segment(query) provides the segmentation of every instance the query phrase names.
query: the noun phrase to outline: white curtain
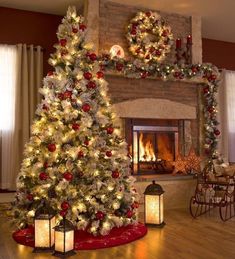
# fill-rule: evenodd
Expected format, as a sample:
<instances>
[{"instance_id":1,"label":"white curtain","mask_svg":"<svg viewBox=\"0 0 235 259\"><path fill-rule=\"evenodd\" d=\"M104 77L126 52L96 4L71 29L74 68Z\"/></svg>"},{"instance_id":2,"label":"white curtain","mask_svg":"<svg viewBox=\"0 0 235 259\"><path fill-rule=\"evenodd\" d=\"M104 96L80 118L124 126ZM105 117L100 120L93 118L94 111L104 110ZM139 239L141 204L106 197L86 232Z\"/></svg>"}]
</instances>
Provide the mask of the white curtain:
<instances>
[{"instance_id":1,"label":"white curtain","mask_svg":"<svg viewBox=\"0 0 235 259\"><path fill-rule=\"evenodd\" d=\"M0 98L0 119L1 141L1 174L0 181L1 185L0 188L7 189L11 187L13 181L12 177L14 174L14 158L13 154L14 144L15 113L16 88L17 54L17 50L16 46L4 45L0 45L0 87L1 91Z\"/></svg>"},{"instance_id":2,"label":"white curtain","mask_svg":"<svg viewBox=\"0 0 235 259\"><path fill-rule=\"evenodd\" d=\"M235 162L235 71L230 71L224 70L222 73L222 82L219 88L218 100L219 106L219 120L220 124L221 136L219 142L219 146L220 152L223 156L227 162Z\"/></svg>"},{"instance_id":3,"label":"white curtain","mask_svg":"<svg viewBox=\"0 0 235 259\"><path fill-rule=\"evenodd\" d=\"M43 70L43 54L41 46L34 47L33 45L28 46L25 44L20 44L11 47L14 51L14 60L8 56L5 60L3 67L0 71L8 71L6 77L11 83L11 93L8 87L3 91L7 91L8 95L7 97L2 94L0 96L3 100L3 104L1 103L1 115L4 115L4 122L1 121L1 125L9 125L5 122L8 120L12 122L11 127L11 136L7 139L2 136L2 158L1 183L0 188L7 189L15 189L16 183L16 178L19 171L23 156L23 151L25 143L28 141L30 134L30 126L34 117L35 110L39 99L38 89L42 86ZM4 49L3 55L7 54ZM2 58L0 55L0 63ZM8 109L10 105L12 109ZM3 85L1 82L1 88Z\"/></svg>"}]
</instances>

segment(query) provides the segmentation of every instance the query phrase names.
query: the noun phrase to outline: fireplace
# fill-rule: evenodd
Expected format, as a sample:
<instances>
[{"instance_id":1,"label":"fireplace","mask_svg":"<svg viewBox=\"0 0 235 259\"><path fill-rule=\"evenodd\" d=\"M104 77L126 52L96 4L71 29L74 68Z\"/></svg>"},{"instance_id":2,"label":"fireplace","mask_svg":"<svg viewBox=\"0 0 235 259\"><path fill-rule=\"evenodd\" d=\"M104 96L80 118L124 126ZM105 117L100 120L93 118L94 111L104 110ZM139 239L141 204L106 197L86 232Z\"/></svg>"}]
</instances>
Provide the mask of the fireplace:
<instances>
[{"instance_id":1,"label":"fireplace","mask_svg":"<svg viewBox=\"0 0 235 259\"><path fill-rule=\"evenodd\" d=\"M125 132L127 142L129 146L129 152L131 157L132 163L132 173L135 175L160 174L171 174L174 169L172 162L175 161L179 153L184 153L185 133L185 124L186 124L184 120L169 120L147 119L125 119Z\"/></svg>"}]
</instances>

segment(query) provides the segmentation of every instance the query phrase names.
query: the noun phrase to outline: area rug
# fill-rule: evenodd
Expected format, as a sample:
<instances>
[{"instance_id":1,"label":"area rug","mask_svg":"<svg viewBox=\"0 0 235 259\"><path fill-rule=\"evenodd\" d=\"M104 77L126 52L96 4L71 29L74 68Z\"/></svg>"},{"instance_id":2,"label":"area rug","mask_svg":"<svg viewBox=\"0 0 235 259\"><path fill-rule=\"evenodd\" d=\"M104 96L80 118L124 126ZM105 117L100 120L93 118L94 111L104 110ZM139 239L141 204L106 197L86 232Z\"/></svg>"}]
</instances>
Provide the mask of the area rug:
<instances>
[{"instance_id":1,"label":"area rug","mask_svg":"<svg viewBox=\"0 0 235 259\"><path fill-rule=\"evenodd\" d=\"M139 223L135 225L130 225L125 227L113 228L109 234L105 236L97 236L95 237L89 233L84 231L80 231L76 230L75 233L75 243L74 245L76 250L89 250L105 248L117 246L129 243L138 239L146 235L147 233L147 228L143 223ZM26 229L15 231L12 236L15 241L20 244L27 246L34 247L34 228L31 226Z\"/></svg>"}]
</instances>

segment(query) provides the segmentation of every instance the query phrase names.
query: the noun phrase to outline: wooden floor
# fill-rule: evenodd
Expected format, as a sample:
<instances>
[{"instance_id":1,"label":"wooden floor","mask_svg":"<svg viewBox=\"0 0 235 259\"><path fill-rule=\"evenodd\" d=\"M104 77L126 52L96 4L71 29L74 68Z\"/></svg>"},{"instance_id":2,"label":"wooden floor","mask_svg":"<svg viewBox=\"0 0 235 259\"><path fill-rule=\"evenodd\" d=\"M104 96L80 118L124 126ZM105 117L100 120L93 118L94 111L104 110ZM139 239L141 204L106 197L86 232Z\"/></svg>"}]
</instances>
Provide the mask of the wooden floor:
<instances>
[{"instance_id":1,"label":"wooden floor","mask_svg":"<svg viewBox=\"0 0 235 259\"><path fill-rule=\"evenodd\" d=\"M125 245L117 247L91 251L78 251L76 256L70 257L81 259L172 259L235 259L235 218L225 223L220 220L218 213L213 213L213 215L204 216L194 221L186 210L172 210L165 213L165 220L167 224L163 229L159 229L149 228L148 234L143 238L135 242ZM32 254L32 249L21 245L17 245L11 238L11 229L7 218L0 214L0 259L34 259L54 258L47 254Z\"/></svg>"}]
</instances>

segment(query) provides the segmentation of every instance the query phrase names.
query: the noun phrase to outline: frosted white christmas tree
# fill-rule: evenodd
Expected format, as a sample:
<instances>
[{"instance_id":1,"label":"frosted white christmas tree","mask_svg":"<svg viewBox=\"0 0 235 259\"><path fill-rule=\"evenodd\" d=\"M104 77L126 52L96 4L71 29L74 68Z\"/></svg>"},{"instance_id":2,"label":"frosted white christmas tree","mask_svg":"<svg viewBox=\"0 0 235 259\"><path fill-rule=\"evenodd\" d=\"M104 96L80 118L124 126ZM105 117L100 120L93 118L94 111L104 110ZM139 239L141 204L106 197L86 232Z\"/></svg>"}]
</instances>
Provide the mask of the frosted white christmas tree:
<instances>
[{"instance_id":1,"label":"frosted white christmas tree","mask_svg":"<svg viewBox=\"0 0 235 259\"><path fill-rule=\"evenodd\" d=\"M130 160L127 154L127 146L120 134L120 125L107 94L107 83L104 79L104 75L97 59L96 54L92 52L92 44L86 43L86 27L83 22L83 18L77 15L74 8L69 8L66 16L59 27L57 35L59 42L56 46L56 52L52 56L49 62L56 69L45 77L43 86L40 90L43 98L36 111L36 117L32 126L30 141L26 145L24 158L17 182L17 195L14 208L14 215L17 225L21 228L33 222L35 212L44 200L56 211L58 220L65 215L79 229L85 229L95 235L99 234L104 235L108 234L112 228L135 223L137 219L138 196L133 186L134 178L129 175Z\"/></svg>"}]
</instances>

